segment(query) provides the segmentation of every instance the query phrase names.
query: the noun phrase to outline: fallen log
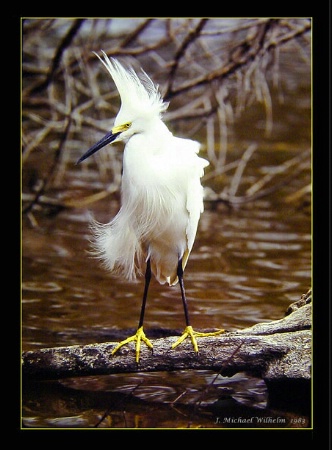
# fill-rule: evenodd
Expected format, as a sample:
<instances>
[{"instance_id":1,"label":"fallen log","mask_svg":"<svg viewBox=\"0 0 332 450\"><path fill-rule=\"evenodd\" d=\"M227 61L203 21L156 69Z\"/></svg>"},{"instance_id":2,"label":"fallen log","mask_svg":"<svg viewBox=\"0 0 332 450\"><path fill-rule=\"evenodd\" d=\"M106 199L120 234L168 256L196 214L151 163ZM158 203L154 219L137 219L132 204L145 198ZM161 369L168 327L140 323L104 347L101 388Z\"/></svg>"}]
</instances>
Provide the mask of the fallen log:
<instances>
[{"instance_id":1,"label":"fallen log","mask_svg":"<svg viewBox=\"0 0 332 450\"><path fill-rule=\"evenodd\" d=\"M179 336L170 336L152 339L153 351L142 345L139 364L136 363L134 345L123 346L113 357L111 353L117 342L111 342L63 347L47 348L34 351L27 351L22 353L22 368L23 382L28 384L40 380L107 374L137 372L173 371L186 369L212 370L223 376L231 376L241 371L263 379L268 389L268 405L269 409L298 411L310 415L311 405L311 343L312 339L311 326L312 321L311 310L311 289L300 300L290 305L284 318L266 323L260 323L246 329L225 333L219 336L205 337L199 340L199 355L194 353L190 342L183 342L177 349L171 350L172 343L176 341Z\"/></svg>"},{"instance_id":2,"label":"fallen log","mask_svg":"<svg viewBox=\"0 0 332 450\"><path fill-rule=\"evenodd\" d=\"M245 329L205 338L199 340L199 355L195 354L189 341L185 341L173 351L171 346L179 336L170 336L151 340L153 344L153 352L142 344L139 364L136 363L134 345L123 346L113 357L111 353L117 342L112 342L51 348L22 352L22 370L23 380L58 379L67 377L147 371L171 371L187 369L205 370L213 370L225 376L230 376L239 372L245 372L263 378L268 385L284 386L284 382L311 382L311 290L300 299L289 307L284 318L266 323L260 323Z\"/></svg>"}]
</instances>

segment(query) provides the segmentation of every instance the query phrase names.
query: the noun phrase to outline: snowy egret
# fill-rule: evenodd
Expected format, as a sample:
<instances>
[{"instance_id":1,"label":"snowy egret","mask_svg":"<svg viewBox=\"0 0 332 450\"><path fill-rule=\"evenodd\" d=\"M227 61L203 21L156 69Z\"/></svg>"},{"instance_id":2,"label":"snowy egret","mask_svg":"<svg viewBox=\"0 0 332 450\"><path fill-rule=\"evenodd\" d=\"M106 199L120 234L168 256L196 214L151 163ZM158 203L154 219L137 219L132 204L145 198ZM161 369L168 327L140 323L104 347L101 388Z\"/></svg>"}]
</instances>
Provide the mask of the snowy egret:
<instances>
[{"instance_id":1,"label":"snowy egret","mask_svg":"<svg viewBox=\"0 0 332 450\"><path fill-rule=\"evenodd\" d=\"M152 273L160 284L180 285L186 326L182 335L171 347L176 347L189 336L195 352L199 353L196 337L210 336L222 333L224 329L208 333L195 332L190 323L183 278L183 273L195 239L200 215L203 211L203 188L200 180L209 161L198 156L200 146L198 142L173 136L162 120L162 113L168 108L168 103L164 102L157 86L142 69L140 78L131 67L126 68L117 60L109 57L103 52L104 59L95 53L111 75L120 95L121 107L115 119L113 128L84 154L76 163L81 162L109 143L122 141L126 144L124 149L121 194L121 208L115 217L107 224L94 223L94 254L102 260L106 268L132 281L145 272L145 285L139 321L136 334L120 342L114 349L112 355L124 345L135 340L136 359L139 363L141 340L152 350L153 345L144 333L143 326L146 302Z\"/></svg>"}]
</instances>

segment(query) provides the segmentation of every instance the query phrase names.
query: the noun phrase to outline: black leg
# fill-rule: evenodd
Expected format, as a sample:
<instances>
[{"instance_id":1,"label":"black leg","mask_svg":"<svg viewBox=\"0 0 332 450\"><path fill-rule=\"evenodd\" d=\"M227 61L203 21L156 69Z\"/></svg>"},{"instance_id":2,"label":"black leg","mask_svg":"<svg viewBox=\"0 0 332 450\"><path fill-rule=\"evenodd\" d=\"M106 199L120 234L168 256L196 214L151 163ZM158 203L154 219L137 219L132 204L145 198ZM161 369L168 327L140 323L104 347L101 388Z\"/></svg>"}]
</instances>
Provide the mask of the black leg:
<instances>
[{"instance_id":1,"label":"black leg","mask_svg":"<svg viewBox=\"0 0 332 450\"><path fill-rule=\"evenodd\" d=\"M141 310L140 318L138 328L140 328L143 326L145 310L146 303L149 286L151 278L151 268L150 257L147 261L145 276L145 285L142 303Z\"/></svg>"},{"instance_id":2,"label":"black leg","mask_svg":"<svg viewBox=\"0 0 332 450\"><path fill-rule=\"evenodd\" d=\"M190 324L187 303L185 292L183 279L183 275L182 258L178 261L177 274L181 290L182 299L185 316L186 323L186 327L183 333L179 339L172 345L172 349L176 348L180 344L188 337L190 337L195 353L198 355L198 346L196 338L197 337L214 336L224 332L224 330L219 330L215 332L205 333L198 332L194 331Z\"/></svg>"},{"instance_id":3,"label":"black leg","mask_svg":"<svg viewBox=\"0 0 332 450\"><path fill-rule=\"evenodd\" d=\"M141 343L142 341L153 351L153 345L145 335L143 328L144 316L147 297L150 282L151 278L151 268L150 259L148 259L147 262L145 277L145 285L142 303L140 316L138 328L135 334L124 340L119 343L112 351L113 356L122 346L127 344L130 342L136 342L135 346L136 348L136 363L139 363Z\"/></svg>"},{"instance_id":4,"label":"black leg","mask_svg":"<svg viewBox=\"0 0 332 450\"><path fill-rule=\"evenodd\" d=\"M177 273L181 290L181 293L184 311L186 323L186 326L190 326L190 322L189 317L187 303L185 292L183 277L183 272L182 261L182 257L178 262Z\"/></svg>"}]
</instances>

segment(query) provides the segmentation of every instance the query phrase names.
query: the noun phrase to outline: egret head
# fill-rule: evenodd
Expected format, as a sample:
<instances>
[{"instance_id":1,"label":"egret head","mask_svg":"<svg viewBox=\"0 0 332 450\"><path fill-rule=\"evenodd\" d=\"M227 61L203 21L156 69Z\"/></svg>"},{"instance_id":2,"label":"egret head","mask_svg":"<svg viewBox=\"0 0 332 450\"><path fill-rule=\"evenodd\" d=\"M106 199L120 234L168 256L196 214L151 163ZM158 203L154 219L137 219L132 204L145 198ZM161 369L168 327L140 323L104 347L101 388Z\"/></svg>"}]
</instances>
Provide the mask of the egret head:
<instances>
[{"instance_id":1,"label":"egret head","mask_svg":"<svg viewBox=\"0 0 332 450\"><path fill-rule=\"evenodd\" d=\"M126 68L115 59L107 57L106 53L102 51L104 59L95 53L111 75L120 95L121 103L120 109L115 119L114 126L104 137L93 146L78 160L77 164L84 160L103 147L110 143L122 140L128 140L133 134L144 131L144 126L152 120L161 118L162 114L168 107L168 102L164 102L158 88L142 68L139 78L132 67Z\"/></svg>"}]
</instances>

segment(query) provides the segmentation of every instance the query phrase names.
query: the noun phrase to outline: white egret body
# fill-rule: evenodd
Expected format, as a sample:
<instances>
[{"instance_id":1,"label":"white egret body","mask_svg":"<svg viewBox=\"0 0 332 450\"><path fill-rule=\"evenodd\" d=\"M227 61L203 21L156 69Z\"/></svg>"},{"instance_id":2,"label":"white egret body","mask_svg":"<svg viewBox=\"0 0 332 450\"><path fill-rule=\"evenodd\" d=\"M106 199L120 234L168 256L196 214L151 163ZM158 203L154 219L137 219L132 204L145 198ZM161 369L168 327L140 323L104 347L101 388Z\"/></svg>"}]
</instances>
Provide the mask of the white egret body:
<instances>
[{"instance_id":1,"label":"white egret body","mask_svg":"<svg viewBox=\"0 0 332 450\"><path fill-rule=\"evenodd\" d=\"M145 307L151 274L162 284L175 285L179 280L186 321L186 327L181 337L172 347L179 345L189 335L195 351L199 352L195 336L202 336L220 334L223 330L212 333L199 333L194 331L190 324L183 282L183 272L194 243L200 215L203 211L203 190L200 180L209 161L198 156L200 146L198 142L173 136L160 117L168 105L162 99L157 87L143 70L140 79L132 68L126 69L116 59L110 58L103 52L104 60L97 55L112 76L121 97L121 107L111 131L80 158L79 163L109 143L121 141L125 142L121 195L121 208L113 220L106 225L94 223L95 240L94 245L95 253L108 269L131 280L145 271L145 287L139 324L136 334L122 342L113 350L113 354L123 345L131 341L136 341L136 361L139 361L141 339L152 349L152 343L146 338L143 328Z\"/></svg>"}]
</instances>

